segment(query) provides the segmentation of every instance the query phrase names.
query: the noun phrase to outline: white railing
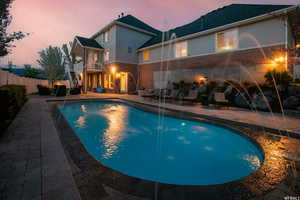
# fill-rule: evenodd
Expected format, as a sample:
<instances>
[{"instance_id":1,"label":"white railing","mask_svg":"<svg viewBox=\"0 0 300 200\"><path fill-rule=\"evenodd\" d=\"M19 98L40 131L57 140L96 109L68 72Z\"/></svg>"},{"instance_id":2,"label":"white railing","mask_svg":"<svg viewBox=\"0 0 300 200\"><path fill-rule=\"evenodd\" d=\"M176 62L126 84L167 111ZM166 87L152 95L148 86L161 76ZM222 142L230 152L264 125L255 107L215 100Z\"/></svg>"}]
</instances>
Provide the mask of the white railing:
<instances>
[{"instance_id":1,"label":"white railing","mask_svg":"<svg viewBox=\"0 0 300 200\"><path fill-rule=\"evenodd\" d=\"M102 65L98 63L94 63L92 64L88 64L87 67L88 70L103 70L103 65Z\"/></svg>"}]
</instances>

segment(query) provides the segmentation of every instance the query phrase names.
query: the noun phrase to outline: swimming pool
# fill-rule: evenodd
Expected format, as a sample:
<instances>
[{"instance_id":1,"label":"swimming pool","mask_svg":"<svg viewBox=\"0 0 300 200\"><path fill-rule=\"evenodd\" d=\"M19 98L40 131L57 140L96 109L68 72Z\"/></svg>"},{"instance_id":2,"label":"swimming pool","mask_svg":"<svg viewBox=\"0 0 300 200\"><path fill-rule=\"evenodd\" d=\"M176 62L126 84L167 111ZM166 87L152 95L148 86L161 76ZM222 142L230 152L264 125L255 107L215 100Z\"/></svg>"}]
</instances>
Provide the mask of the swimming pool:
<instances>
[{"instance_id":1,"label":"swimming pool","mask_svg":"<svg viewBox=\"0 0 300 200\"><path fill-rule=\"evenodd\" d=\"M228 129L200 122L187 120L165 116L163 117L155 113L147 112L123 103L113 102L84 102L80 103L67 104L59 109L72 128L88 152L101 163L106 166L127 175L147 180L170 184L183 185L207 185L220 184L240 179L256 171L262 164L263 160L263 156L257 146L249 140L242 136Z\"/></svg>"}]
</instances>

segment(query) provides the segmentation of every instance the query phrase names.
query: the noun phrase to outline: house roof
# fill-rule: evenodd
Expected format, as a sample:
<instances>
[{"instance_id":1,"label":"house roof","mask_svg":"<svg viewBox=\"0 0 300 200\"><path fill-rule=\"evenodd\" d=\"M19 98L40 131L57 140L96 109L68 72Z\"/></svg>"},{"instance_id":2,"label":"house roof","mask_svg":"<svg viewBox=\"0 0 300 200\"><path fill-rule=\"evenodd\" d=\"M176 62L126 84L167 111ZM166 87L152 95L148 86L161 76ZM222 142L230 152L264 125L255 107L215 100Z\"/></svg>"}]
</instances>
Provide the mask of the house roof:
<instances>
[{"instance_id":1,"label":"house roof","mask_svg":"<svg viewBox=\"0 0 300 200\"><path fill-rule=\"evenodd\" d=\"M16 75L20 76L24 76L25 72L25 69L23 68L3 68L5 67L1 68L2 70L7 71Z\"/></svg>"},{"instance_id":2,"label":"house roof","mask_svg":"<svg viewBox=\"0 0 300 200\"><path fill-rule=\"evenodd\" d=\"M128 25L150 32L156 34L156 35L161 34L161 31L158 30L154 28L143 22L135 17L131 15L127 15L125 16L120 18L116 20L116 21L127 24Z\"/></svg>"},{"instance_id":3,"label":"house roof","mask_svg":"<svg viewBox=\"0 0 300 200\"><path fill-rule=\"evenodd\" d=\"M290 7L292 5L274 5L252 4L231 4L231 5L223 7L208 13L208 14L202 16L196 20L188 24L170 30L164 33L166 34L159 33L156 37L154 37L141 46L139 49L151 46L157 44L161 43L162 41L168 41L173 33L175 33L177 38L200 32L219 27L240 21L255 17L261 15L266 14L271 12ZM165 39L163 40L163 34Z\"/></svg>"},{"instance_id":4,"label":"house roof","mask_svg":"<svg viewBox=\"0 0 300 200\"><path fill-rule=\"evenodd\" d=\"M76 36L76 38L82 46L87 47L99 49L103 49L103 48L96 40L82 37L78 36Z\"/></svg>"}]
</instances>

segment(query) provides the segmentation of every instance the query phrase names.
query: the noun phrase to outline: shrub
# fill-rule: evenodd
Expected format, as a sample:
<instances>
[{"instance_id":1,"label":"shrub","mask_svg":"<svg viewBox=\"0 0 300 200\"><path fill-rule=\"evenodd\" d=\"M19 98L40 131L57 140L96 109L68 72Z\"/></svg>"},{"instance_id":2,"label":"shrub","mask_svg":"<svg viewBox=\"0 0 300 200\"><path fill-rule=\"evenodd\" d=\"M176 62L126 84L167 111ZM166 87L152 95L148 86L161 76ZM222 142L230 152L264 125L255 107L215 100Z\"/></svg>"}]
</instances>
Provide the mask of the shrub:
<instances>
[{"instance_id":1,"label":"shrub","mask_svg":"<svg viewBox=\"0 0 300 200\"><path fill-rule=\"evenodd\" d=\"M12 93L7 90L1 90L0 88L0 100L1 98L0 111L1 115L0 116L0 120L1 124L6 120L12 118L14 113L14 110L18 110L17 109L16 97Z\"/></svg>"},{"instance_id":2,"label":"shrub","mask_svg":"<svg viewBox=\"0 0 300 200\"><path fill-rule=\"evenodd\" d=\"M3 90L9 91L8 92L15 97L17 105L20 108L25 103L26 99L26 88L25 86L17 85L4 85L6 86L2 86L1 85L0 90L4 91Z\"/></svg>"},{"instance_id":3,"label":"shrub","mask_svg":"<svg viewBox=\"0 0 300 200\"><path fill-rule=\"evenodd\" d=\"M42 85L37 85L39 95L50 95L51 94L51 90L47 87Z\"/></svg>"},{"instance_id":4,"label":"shrub","mask_svg":"<svg viewBox=\"0 0 300 200\"><path fill-rule=\"evenodd\" d=\"M291 74L287 71L279 71L274 69L267 72L264 77L265 77L267 85L268 84L274 86L274 81L275 79L276 85L288 85L292 82L293 78Z\"/></svg>"},{"instance_id":5,"label":"shrub","mask_svg":"<svg viewBox=\"0 0 300 200\"><path fill-rule=\"evenodd\" d=\"M27 100L26 95L26 90L25 86L17 85L6 85L0 87L0 97L1 101L0 108L0 133L3 132L9 123L14 117L26 101Z\"/></svg>"},{"instance_id":6,"label":"shrub","mask_svg":"<svg viewBox=\"0 0 300 200\"><path fill-rule=\"evenodd\" d=\"M296 78L294 81L294 83L300 83L300 78Z\"/></svg>"},{"instance_id":7,"label":"shrub","mask_svg":"<svg viewBox=\"0 0 300 200\"><path fill-rule=\"evenodd\" d=\"M54 89L55 91L55 95L58 96L66 96L66 94L67 90L65 85L55 85Z\"/></svg>"},{"instance_id":8,"label":"shrub","mask_svg":"<svg viewBox=\"0 0 300 200\"><path fill-rule=\"evenodd\" d=\"M214 89L218 86L218 82L216 81L209 81L206 86L207 86L207 92L208 94Z\"/></svg>"},{"instance_id":9,"label":"shrub","mask_svg":"<svg viewBox=\"0 0 300 200\"><path fill-rule=\"evenodd\" d=\"M179 83L174 82L172 83L173 85L173 89L174 89L178 90L180 88Z\"/></svg>"},{"instance_id":10,"label":"shrub","mask_svg":"<svg viewBox=\"0 0 300 200\"><path fill-rule=\"evenodd\" d=\"M81 88L79 87L75 88L71 88L70 90L70 94L73 95L77 95L81 93ZM103 88L97 88L96 91L100 93L104 93L103 90L104 92Z\"/></svg>"}]
</instances>

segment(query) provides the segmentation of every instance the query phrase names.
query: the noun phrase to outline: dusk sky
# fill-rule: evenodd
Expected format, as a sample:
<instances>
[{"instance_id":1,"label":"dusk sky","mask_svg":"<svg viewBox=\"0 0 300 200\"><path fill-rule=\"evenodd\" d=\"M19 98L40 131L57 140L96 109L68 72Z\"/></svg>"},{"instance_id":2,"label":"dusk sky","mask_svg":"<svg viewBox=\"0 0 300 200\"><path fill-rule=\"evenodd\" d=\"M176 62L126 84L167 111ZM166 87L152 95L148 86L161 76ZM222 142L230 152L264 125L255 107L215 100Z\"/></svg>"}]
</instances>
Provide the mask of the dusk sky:
<instances>
[{"instance_id":1,"label":"dusk sky","mask_svg":"<svg viewBox=\"0 0 300 200\"><path fill-rule=\"evenodd\" d=\"M165 0L15 0L11 13L13 16L13 21L9 28L10 31L23 31L31 34L24 39L15 43L17 47L13 49L12 54L4 58L0 58L0 65L6 64L10 59L15 65L31 64L35 67L37 67L38 52L50 45L55 46L59 46L72 40L75 35L80 35L85 37L89 37L118 16L122 11L126 14L131 14L158 29L165 30L188 23L206 13L215 9L234 3L286 4L299 4L300 0L250 0L246 1L224 0L187 0L183 1Z\"/></svg>"}]
</instances>

